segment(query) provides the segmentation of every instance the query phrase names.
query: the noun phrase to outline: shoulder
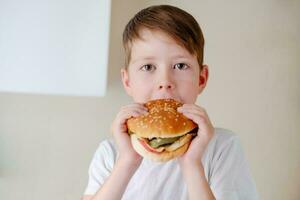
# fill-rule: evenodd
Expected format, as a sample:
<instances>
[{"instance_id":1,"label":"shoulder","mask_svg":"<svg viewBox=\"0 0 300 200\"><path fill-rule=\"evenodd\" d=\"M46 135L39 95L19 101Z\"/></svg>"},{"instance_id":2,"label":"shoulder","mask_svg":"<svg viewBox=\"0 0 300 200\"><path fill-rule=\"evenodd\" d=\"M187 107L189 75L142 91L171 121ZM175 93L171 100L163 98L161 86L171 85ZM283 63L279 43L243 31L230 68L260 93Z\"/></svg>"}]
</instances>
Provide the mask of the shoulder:
<instances>
[{"instance_id":1,"label":"shoulder","mask_svg":"<svg viewBox=\"0 0 300 200\"><path fill-rule=\"evenodd\" d=\"M217 127L216 129L215 127L215 132L214 139L218 146L219 145L225 145L230 143L234 143L239 141L238 135L232 131L228 129L222 128Z\"/></svg>"},{"instance_id":2,"label":"shoulder","mask_svg":"<svg viewBox=\"0 0 300 200\"><path fill-rule=\"evenodd\" d=\"M240 140L237 134L232 131L228 129L220 128L215 128L215 132L214 136L211 140L208 149L211 159L220 158L221 154L222 156L227 155L227 156L232 155L240 154L242 153L242 149L241 145Z\"/></svg>"},{"instance_id":3,"label":"shoulder","mask_svg":"<svg viewBox=\"0 0 300 200\"><path fill-rule=\"evenodd\" d=\"M97 150L102 151L100 150L114 151L116 150L115 145L115 144L112 138L108 138L103 140L99 143Z\"/></svg>"},{"instance_id":4,"label":"shoulder","mask_svg":"<svg viewBox=\"0 0 300 200\"><path fill-rule=\"evenodd\" d=\"M235 133L231 130L223 128L217 127L215 129L215 133L218 139L223 140L231 140L237 137L236 133Z\"/></svg>"},{"instance_id":5,"label":"shoulder","mask_svg":"<svg viewBox=\"0 0 300 200\"><path fill-rule=\"evenodd\" d=\"M258 197L254 181L251 174L248 163L244 155L243 149L239 138L237 134L230 130L222 128L215 128L215 134L211 142L209 158L209 164L208 171L210 184L212 189L213 189L217 199L223 197L227 197L229 199L258 199Z\"/></svg>"},{"instance_id":6,"label":"shoulder","mask_svg":"<svg viewBox=\"0 0 300 200\"><path fill-rule=\"evenodd\" d=\"M117 159L117 153L118 155L113 139L109 138L100 142L94 155L94 159L103 161L106 163L111 165L111 164L115 163L116 157Z\"/></svg>"}]
</instances>

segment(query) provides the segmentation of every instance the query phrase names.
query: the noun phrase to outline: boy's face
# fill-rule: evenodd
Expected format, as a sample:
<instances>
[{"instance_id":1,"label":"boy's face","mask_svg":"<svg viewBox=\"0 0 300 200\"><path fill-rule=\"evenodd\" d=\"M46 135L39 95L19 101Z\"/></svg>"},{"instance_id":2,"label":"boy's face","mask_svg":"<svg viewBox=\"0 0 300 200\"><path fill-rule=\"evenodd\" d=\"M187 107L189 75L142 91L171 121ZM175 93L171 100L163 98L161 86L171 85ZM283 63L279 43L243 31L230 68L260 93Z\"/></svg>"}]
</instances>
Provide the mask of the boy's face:
<instances>
[{"instance_id":1,"label":"boy's face","mask_svg":"<svg viewBox=\"0 0 300 200\"><path fill-rule=\"evenodd\" d=\"M195 103L197 96L204 90L208 77L208 68L205 64L201 72L196 56L191 54L183 47L177 44L176 41L161 31L151 31L147 29L140 30L141 39L134 40L131 50L131 59L128 68L121 70L122 80L126 92L132 97L135 102L144 103L150 100L165 98L171 98L179 101L183 103Z\"/></svg>"}]
</instances>

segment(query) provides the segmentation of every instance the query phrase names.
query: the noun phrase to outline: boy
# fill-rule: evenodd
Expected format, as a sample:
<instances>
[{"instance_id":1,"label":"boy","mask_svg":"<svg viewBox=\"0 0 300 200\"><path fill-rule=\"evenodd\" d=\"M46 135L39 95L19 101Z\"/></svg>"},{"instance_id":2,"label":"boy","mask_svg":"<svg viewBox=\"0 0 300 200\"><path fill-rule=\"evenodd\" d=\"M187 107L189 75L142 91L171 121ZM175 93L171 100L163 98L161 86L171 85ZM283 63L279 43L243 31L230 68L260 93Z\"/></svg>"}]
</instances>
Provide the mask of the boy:
<instances>
[{"instance_id":1,"label":"boy","mask_svg":"<svg viewBox=\"0 0 300 200\"><path fill-rule=\"evenodd\" d=\"M198 96L205 88L209 75L208 66L203 64L203 54L204 40L202 32L198 24L191 15L176 7L165 5L152 6L137 13L128 23L123 34L123 42L125 50L125 68L121 70L122 81L127 94L132 97L135 103L122 107L116 117L112 125L112 132L114 140L106 140L100 143L89 168L89 182L83 200L138 199L146 200L155 199L171 200L176 199L213 199L236 200L258 199L254 183L251 177L237 136L227 130L213 127L205 110L201 107L194 104ZM191 143L187 151L183 156L165 163L156 163L143 158L135 152L131 144L126 125L126 119L148 113L143 104L150 100L172 98L183 103L183 107L177 108L179 112L195 122L199 128L197 135Z\"/></svg>"}]
</instances>

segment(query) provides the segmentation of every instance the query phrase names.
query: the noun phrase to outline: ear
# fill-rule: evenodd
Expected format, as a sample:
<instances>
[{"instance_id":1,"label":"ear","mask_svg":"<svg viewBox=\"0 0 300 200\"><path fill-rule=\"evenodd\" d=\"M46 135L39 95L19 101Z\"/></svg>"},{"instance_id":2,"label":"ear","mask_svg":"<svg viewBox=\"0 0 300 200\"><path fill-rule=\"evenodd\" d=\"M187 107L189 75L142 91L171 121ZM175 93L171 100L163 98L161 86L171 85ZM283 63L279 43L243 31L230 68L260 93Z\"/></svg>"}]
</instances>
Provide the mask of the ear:
<instances>
[{"instance_id":1,"label":"ear","mask_svg":"<svg viewBox=\"0 0 300 200\"><path fill-rule=\"evenodd\" d=\"M206 86L208 80L209 74L209 72L208 65L204 65L203 64L202 69L199 74L199 89L198 94L202 93L202 92Z\"/></svg>"},{"instance_id":2,"label":"ear","mask_svg":"<svg viewBox=\"0 0 300 200\"><path fill-rule=\"evenodd\" d=\"M126 92L130 97L132 93L132 90L130 84L129 77L129 73L127 69L126 68L122 68L121 71L121 75L123 86Z\"/></svg>"}]
</instances>

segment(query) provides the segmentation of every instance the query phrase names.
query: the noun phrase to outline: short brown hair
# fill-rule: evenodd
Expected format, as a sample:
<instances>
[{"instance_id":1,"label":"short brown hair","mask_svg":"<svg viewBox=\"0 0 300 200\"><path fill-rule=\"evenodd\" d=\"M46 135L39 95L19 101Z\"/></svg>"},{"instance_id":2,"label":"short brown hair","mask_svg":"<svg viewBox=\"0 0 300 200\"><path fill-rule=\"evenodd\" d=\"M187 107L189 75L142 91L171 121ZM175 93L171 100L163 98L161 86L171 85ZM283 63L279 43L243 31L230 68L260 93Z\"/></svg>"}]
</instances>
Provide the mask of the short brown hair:
<instances>
[{"instance_id":1,"label":"short brown hair","mask_svg":"<svg viewBox=\"0 0 300 200\"><path fill-rule=\"evenodd\" d=\"M202 69L203 59L204 39L202 31L199 25L192 15L181 9L173 6L167 5L159 5L155 6L151 6L142 10L135 15L127 24L123 33L123 44L125 51L125 66L128 67L130 61L131 55L131 48L132 44L135 39L140 39L139 31L144 28L147 28L151 30L158 30L162 31L174 39L178 44L182 46L189 51L192 55L196 55L201 71Z\"/></svg>"}]
</instances>

